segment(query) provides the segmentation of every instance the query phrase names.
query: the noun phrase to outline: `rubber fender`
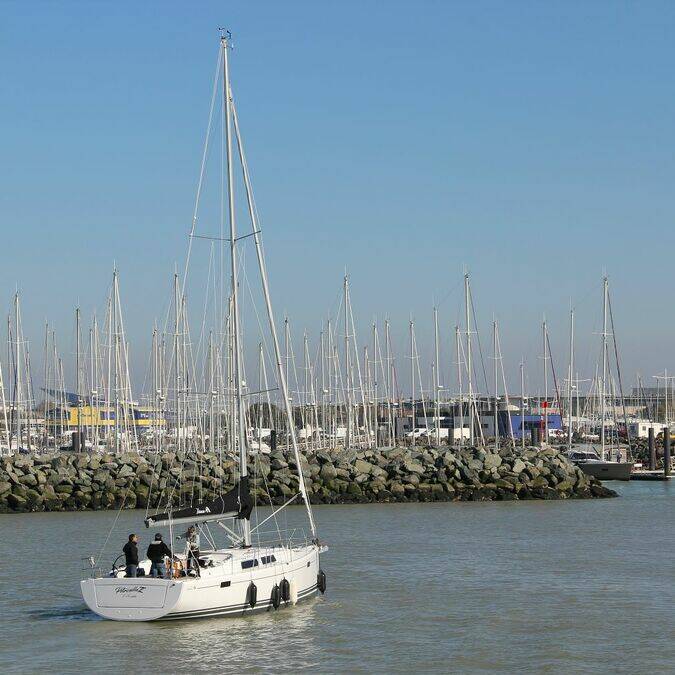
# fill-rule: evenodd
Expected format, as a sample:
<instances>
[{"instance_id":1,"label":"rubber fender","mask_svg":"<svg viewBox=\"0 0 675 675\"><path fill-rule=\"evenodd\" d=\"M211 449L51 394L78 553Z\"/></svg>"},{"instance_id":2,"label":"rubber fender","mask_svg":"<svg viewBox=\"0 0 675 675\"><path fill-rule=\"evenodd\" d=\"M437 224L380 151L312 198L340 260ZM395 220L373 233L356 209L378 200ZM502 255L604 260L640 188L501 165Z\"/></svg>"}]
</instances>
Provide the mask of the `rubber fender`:
<instances>
[{"instance_id":1,"label":"rubber fender","mask_svg":"<svg viewBox=\"0 0 675 675\"><path fill-rule=\"evenodd\" d=\"M254 608L257 603L257 587L252 581L249 585L247 594L248 596L248 603L251 608Z\"/></svg>"},{"instance_id":2,"label":"rubber fender","mask_svg":"<svg viewBox=\"0 0 675 675\"><path fill-rule=\"evenodd\" d=\"M272 589L271 594L271 603L275 610L279 608L281 601L281 593L279 585L275 584Z\"/></svg>"},{"instance_id":3,"label":"rubber fender","mask_svg":"<svg viewBox=\"0 0 675 675\"><path fill-rule=\"evenodd\" d=\"M290 601L290 583L285 577L280 584L280 590L281 600L286 603Z\"/></svg>"},{"instance_id":4,"label":"rubber fender","mask_svg":"<svg viewBox=\"0 0 675 675\"><path fill-rule=\"evenodd\" d=\"M322 569L317 573L317 588L322 594L325 593L327 587L326 576Z\"/></svg>"}]
</instances>

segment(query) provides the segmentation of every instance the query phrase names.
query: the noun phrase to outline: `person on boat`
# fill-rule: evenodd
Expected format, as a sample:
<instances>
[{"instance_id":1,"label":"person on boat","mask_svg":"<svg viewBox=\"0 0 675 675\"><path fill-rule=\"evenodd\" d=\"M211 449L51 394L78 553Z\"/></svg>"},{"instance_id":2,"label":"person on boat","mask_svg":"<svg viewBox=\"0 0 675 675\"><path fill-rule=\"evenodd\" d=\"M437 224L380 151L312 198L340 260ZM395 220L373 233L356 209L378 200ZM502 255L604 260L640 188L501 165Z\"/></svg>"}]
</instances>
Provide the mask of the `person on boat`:
<instances>
[{"instance_id":1,"label":"person on boat","mask_svg":"<svg viewBox=\"0 0 675 675\"><path fill-rule=\"evenodd\" d=\"M173 558L172 552L162 539L161 533L156 533L154 539L147 548L147 556L151 562L151 568L150 575L153 577L168 578L165 561L165 557Z\"/></svg>"},{"instance_id":2,"label":"person on boat","mask_svg":"<svg viewBox=\"0 0 675 675\"><path fill-rule=\"evenodd\" d=\"M195 526L190 526L187 531L183 536L185 538L187 545L187 573L190 574L192 572L198 576L200 575L199 563L200 545L200 536Z\"/></svg>"},{"instance_id":3,"label":"person on boat","mask_svg":"<svg viewBox=\"0 0 675 675\"><path fill-rule=\"evenodd\" d=\"M125 555L126 575L128 577L137 577L137 573L139 561L138 554L138 537L134 532L128 536L128 542L124 545L123 550Z\"/></svg>"}]
</instances>

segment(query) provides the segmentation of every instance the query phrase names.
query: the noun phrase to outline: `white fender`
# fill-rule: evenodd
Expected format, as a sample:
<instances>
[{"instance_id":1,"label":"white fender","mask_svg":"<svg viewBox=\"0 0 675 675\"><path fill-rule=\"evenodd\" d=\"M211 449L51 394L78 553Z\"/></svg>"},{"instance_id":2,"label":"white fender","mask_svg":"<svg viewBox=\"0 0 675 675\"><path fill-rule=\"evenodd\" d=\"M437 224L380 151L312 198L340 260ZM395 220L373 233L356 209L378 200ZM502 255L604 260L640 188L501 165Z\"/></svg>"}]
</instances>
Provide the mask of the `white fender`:
<instances>
[{"instance_id":1,"label":"white fender","mask_svg":"<svg viewBox=\"0 0 675 675\"><path fill-rule=\"evenodd\" d=\"M289 589L290 593L290 601L291 605L296 605L298 601L298 592L297 583L294 579L290 581L290 585Z\"/></svg>"}]
</instances>

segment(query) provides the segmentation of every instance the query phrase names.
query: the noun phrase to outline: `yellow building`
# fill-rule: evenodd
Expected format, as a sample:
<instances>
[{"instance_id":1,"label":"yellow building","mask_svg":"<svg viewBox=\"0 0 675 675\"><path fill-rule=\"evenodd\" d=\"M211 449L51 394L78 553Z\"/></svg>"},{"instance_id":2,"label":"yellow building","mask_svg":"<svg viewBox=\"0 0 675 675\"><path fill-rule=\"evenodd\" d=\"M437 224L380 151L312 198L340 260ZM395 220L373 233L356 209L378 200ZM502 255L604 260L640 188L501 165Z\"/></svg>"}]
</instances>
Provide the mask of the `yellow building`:
<instances>
[{"instance_id":1,"label":"yellow building","mask_svg":"<svg viewBox=\"0 0 675 675\"><path fill-rule=\"evenodd\" d=\"M46 412L45 418L47 427L75 428L79 426L86 428L98 427L100 428L111 427L115 426L115 409L111 407L84 405L80 408L73 406L54 408ZM124 422L126 417L127 424L133 421L134 426L141 429L162 426L166 426L166 421L163 417L161 412L148 407L138 406L133 406L126 411L120 406L120 422Z\"/></svg>"}]
</instances>

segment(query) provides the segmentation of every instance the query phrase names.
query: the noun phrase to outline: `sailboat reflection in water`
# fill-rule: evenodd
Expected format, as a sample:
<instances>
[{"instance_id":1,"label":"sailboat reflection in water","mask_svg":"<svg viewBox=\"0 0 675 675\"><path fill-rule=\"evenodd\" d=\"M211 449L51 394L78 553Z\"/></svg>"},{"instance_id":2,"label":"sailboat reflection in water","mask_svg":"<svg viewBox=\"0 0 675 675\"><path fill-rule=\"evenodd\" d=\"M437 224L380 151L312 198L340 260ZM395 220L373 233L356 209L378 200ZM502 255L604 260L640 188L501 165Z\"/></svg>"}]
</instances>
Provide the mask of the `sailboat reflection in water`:
<instances>
[{"instance_id":1,"label":"sailboat reflection in water","mask_svg":"<svg viewBox=\"0 0 675 675\"><path fill-rule=\"evenodd\" d=\"M168 579L150 578L150 560L140 560L141 578L127 578L125 568L114 565L108 574L95 574L81 582L82 594L89 608L102 617L123 621L144 621L162 619L181 619L244 614L289 606L326 590L326 578L319 565L320 554L327 548L319 542L304 479L279 341L273 315L259 225L230 82L228 59L230 33L221 35L216 84L222 80L224 145L226 161L226 190L231 270L229 308L229 351L231 404L226 454L237 457L239 476L234 488L210 500L185 503L174 508L175 497L184 492L171 490L164 511L145 518L146 527L167 527L173 541L173 526L187 524L196 527L202 541L211 547L200 548L197 574L188 573L189 546L185 553L174 555ZM298 473L298 491L252 528L251 521L254 505L247 464L248 446L245 403L246 397L241 339L238 254L240 239L253 240L274 356L279 392L288 430L288 447ZM262 543L259 528L299 497L304 503L312 537L298 537L297 530L284 540L281 530L275 543ZM252 232L238 236L236 226L233 169L233 139L236 144ZM181 455L181 445L188 447L181 429L181 389L185 389L178 372L181 349L176 345L174 369L175 373L177 462L180 476L190 450ZM176 280L174 304L177 340L184 317L184 301ZM219 549L208 524L215 524L229 539L228 546ZM194 238L195 215L189 246ZM96 569L99 560L93 559L92 570Z\"/></svg>"}]
</instances>

